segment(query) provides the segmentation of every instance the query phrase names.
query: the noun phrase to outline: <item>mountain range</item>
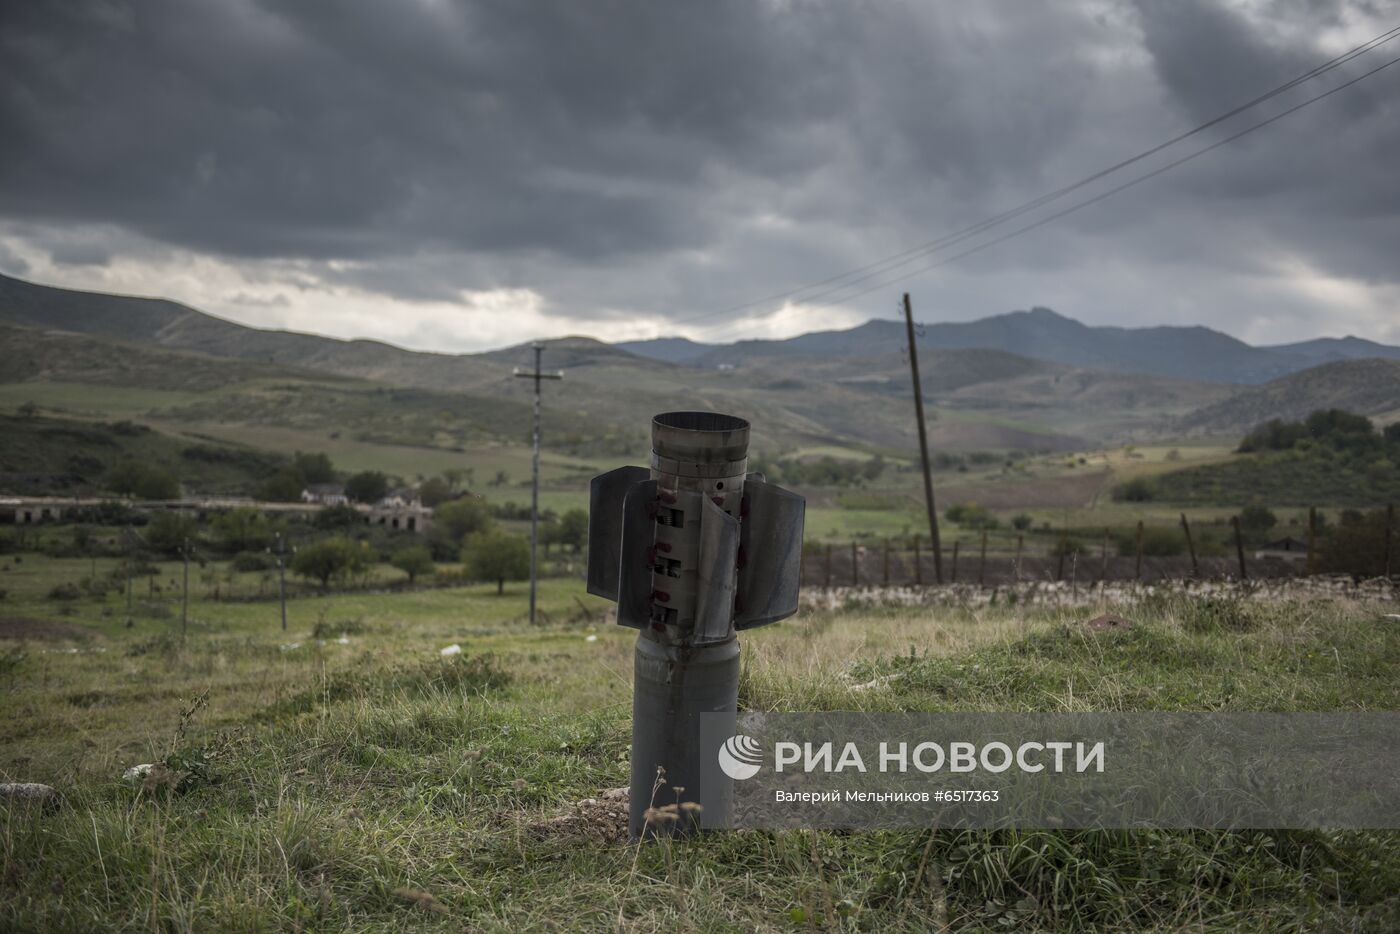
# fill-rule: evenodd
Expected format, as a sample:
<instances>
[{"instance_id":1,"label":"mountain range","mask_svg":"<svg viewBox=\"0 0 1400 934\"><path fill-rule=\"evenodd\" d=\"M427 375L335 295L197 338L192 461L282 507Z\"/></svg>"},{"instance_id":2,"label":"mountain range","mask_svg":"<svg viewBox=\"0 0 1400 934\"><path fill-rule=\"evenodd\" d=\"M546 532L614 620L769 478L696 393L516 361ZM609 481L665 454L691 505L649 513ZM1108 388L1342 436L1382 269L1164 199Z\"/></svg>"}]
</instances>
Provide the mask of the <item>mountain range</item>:
<instances>
[{"instance_id":1,"label":"mountain range","mask_svg":"<svg viewBox=\"0 0 1400 934\"><path fill-rule=\"evenodd\" d=\"M1352 337L1257 348L1205 327L1093 328L1044 308L1036 308L970 322L923 324L919 338L922 375L935 445L951 449L1073 449L1089 444L1194 433L1227 434L1318 401L1374 415L1400 414L1400 349ZM531 388L512 369L534 362L528 344L479 354L427 353L369 340L350 340L246 327L171 301L60 289L0 275L1 383L56 382L159 386L227 380L219 405L220 412L269 412L298 404L292 386L317 373L365 383L316 388L318 403L333 415L333 398L351 398L362 408L381 396L404 404L404 394L375 395L372 386L411 388L429 393L414 400L423 426L434 407L459 413L446 434L460 439L499 432L519 418L485 411L497 400L503 412L520 412ZM789 339L706 345L678 338L608 344L580 336L547 341L545 364L566 371L565 391L554 394L550 415L580 430L633 433L657 410L706 407L748 413L766 444L784 447L831 443L907 451L913 444L904 324L874 319L853 329L810 333ZM379 434L395 416L388 401L383 415L363 415ZM268 389L279 372L288 383ZM242 361L241 370L215 361ZM46 338L25 338L37 328Z\"/></svg>"},{"instance_id":2,"label":"mountain range","mask_svg":"<svg viewBox=\"0 0 1400 934\"><path fill-rule=\"evenodd\" d=\"M1167 326L1136 328L1089 326L1041 306L969 322L920 324L919 347L939 350L988 349L1075 367L1237 384L1257 384L1326 363L1359 358L1400 359L1400 348L1355 337L1321 339L1258 348L1211 328ZM908 340L903 322L873 319L853 329L815 332L784 340L752 340L719 345L699 343L676 337L621 343L617 346L639 355L678 364L705 367L724 365L738 367L752 360L794 356L863 356L900 352Z\"/></svg>"}]
</instances>

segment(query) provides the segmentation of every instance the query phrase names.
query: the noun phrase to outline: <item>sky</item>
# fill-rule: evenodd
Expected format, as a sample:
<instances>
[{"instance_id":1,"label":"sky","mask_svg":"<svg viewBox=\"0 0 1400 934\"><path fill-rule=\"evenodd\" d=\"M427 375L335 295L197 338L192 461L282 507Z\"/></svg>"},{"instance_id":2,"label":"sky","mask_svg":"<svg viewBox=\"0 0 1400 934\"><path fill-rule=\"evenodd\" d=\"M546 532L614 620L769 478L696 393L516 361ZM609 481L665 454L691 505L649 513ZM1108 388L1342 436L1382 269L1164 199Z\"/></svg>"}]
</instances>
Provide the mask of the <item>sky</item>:
<instances>
[{"instance_id":1,"label":"sky","mask_svg":"<svg viewBox=\"0 0 1400 934\"><path fill-rule=\"evenodd\" d=\"M921 321L968 320L1041 305L1093 325L1205 324L1259 345L1346 334L1400 344L1400 64L1106 200L961 259L954 255L1205 146L1400 56L1400 38L1053 205L844 290L803 288L923 245L1079 179L1205 122L1400 24L1394 4L1321 0L1058 0L1054 3L872 0L592 0L353 0L332 4L226 0L79 0L0 6L0 271L44 284L172 298L240 323L386 341L419 350L473 351L573 333L615 341L677 335L709 341L785 336L893 316L906 289Z\"/></svg>"}]
</instances>

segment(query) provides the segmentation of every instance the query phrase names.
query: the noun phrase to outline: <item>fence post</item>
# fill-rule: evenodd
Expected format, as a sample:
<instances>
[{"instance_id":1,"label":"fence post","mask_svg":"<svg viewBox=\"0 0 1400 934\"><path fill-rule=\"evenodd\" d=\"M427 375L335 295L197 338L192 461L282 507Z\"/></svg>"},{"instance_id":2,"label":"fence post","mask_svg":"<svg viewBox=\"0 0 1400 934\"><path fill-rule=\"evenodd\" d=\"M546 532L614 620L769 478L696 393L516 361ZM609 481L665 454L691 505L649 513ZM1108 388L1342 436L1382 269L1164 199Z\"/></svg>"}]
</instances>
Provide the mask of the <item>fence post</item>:
<instances>
[{"instance_id":1,"label":"fence post","mask_svg":"<svg viewBox=\"0 0 1400 934\"><path fill-rule=\"evenodd\" d=\"M1239 516L1232 516L1231 521L1237 553L1240 576L1241 581L1248 579L1245 555L1243 548Z\"/></svg>"},{"instance_id":2,"label":"fence post","mask_svg":"<svg viewBox=\"0 0 1400 934\"><path fill-rule=\"evenodd\" d=\"M1068 529L1067 524L1062 530L1057 567L1056 580L1064 580L1064 566L1066 553L1068 549Z\"/></svg>"},{"instance_id":3,"label":"fence post","mask_svg":"<svg viewBox=\"0 0 1400 934\"><path fill-rule=\"evenodd\" d=\"M1184 532L1191 560L1193 578L1199 578L1199 568L1196 553L1188 521L1183 511L1180 515L1180 522Z\"/></svg>"},{"instance_id":4,"label":"fence post","mask_svg":"<svg viewBox=\"0 0 1400 934\"><path fill-rule=\"evenodd\" d=\"M1135 549L1136 553L1135 566L1135 580L1141 581L1143 550L1144 524L1142 520L1137 521L1136 536L1136 544Z\"/></svg>"},{"instance_id":5,"label":"fence post","mask_svg":"<svg viewBox=\"0 0 1400 934\"><path fill-rule=\"evenodd\" d=\"M1021 577L1021 561L1024 535L1018 532L1014 564L1014 571L1015 583L1019 584Z\"/></svg>"},{"instance_id":6,"label":"fence post","mask_svg":"<svg viewBox=\"0 0 1400 934\"><path fill-rule=\"evenodd\" d=\"M832 584L832 546L828 543L825 548L825 576L824 585L828 590Z\"/></svg>"},{"instance_id":7,"label":"fence post","mask_svg":"<svg viewBox=\"0 0 1400 934\"><path fill-rule=\"evenodd\" d=\"M958 567L959 545L961 544L956 539L953 544L951 571L951 582L956 583L958 579L957 571Z\"/></svg>"},{"instance_id":8,"label":"fence post","mask_svg":"<svg viewBox=\"0 0 1400 934\"><path fill-rule=\"evenodd\" d=\"M913 557L915 577L915 583L922 586L922 574L919 543L919 535L915 534L913 540Z\"/></svg>"},{"instance_id":9,"label":"fence post","mask_svg":"<svg viewBox=\"0 0 1400 934\"><path fill-rule=\"evenodd\" d=\"M985 570L988 536L988 531L984 528L982 532L978 571L978 586L982 588L985 584Z\"/></svg>"},{"instance_id":10,"label":"fence post","mask_svg":"<svg viewBox=\"0 0 1400 934\"><path fill-rule=\"evenodd\" d=\"M1308 536L1307 545L1308 549L1305 566L1305 575L1311 577L1314 572L1314 556L1316 541L1316 507L1310 507L1308 519Z\"/></svg>"},{"instance_id":11,"label":"fence post","mask_svg":"<svg viewBox=\"0 0 1400 934\"><path fill-rule=\"evenodd\" d=\"M858 548L856 541L852 541L851 546L852 568L852 586L857 587L860 585Z\"/></svg>"},{"instance_id":12,"label":"fence post","mask_svg":"<svg viewBox=\"0 0 1400 934\"><path fill-rule=\"evenodd\" d=\"M882 585L887 587L889 585L890 547L890 541L886 539L883 546L883 562Z\"/></svg>"},{"instance_id":13,"label":"fence post","mask_svg":"<svg viewBox=\"0 0 1400 934\"><path fill-rule=\"evenodd\" d=\"M1101 567L1100 584L1106 583L1108 568L1108 552L1107 554L1109 535L1109 530L1106 526L1103 531L1103 535L1101 551Z\"/></svg>"}]
</instances>

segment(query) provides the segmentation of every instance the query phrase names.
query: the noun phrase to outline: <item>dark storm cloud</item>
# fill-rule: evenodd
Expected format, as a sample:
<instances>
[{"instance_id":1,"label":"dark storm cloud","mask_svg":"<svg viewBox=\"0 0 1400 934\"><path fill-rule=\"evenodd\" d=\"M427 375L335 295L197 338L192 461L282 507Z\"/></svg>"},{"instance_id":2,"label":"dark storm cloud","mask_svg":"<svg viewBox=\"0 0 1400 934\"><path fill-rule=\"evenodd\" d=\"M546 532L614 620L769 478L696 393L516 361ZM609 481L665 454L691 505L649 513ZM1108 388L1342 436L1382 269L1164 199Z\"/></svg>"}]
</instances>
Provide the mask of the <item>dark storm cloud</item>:
<instances>
[{"instance_id":1,"label":"dark storm cloud","mask_svg":"<svg viewBox=\"0 0 1400 934\"><path fill-rule=\"evenodd\" d=\"M1367 5L1289 0L1245 7L1196 1L938 4L809 0L539 2L257 3L250 0L4 4L0 19L0 218L32 225L90 225L244 262L304 260L303 276L411 300L451 298L464 289L531 288L575 321L722 308L893 254L1084 174L1250 97L1330 57L1318 35L1362 21L1386 26ZM1066 294L1086 303L1065 312L1128 324L1166 314L1151 298L1189 269L1199 272L1196 301L1209 302L1212 277L1266 269L1278 254L1298 255L1327 272L1394 284L1400 186L1390 165L1400 141L1400 67L1269 130L1035 235L917 281L939 291L945 316L985 314ZM1141 308L1083 288L1097 268L1140 269ZM36 240L56 264L105 254L102 243ZM885 315L888 293L855 304ZM1010 280L1040 291L1013 298Z\"/></svg>"}]
</instances>

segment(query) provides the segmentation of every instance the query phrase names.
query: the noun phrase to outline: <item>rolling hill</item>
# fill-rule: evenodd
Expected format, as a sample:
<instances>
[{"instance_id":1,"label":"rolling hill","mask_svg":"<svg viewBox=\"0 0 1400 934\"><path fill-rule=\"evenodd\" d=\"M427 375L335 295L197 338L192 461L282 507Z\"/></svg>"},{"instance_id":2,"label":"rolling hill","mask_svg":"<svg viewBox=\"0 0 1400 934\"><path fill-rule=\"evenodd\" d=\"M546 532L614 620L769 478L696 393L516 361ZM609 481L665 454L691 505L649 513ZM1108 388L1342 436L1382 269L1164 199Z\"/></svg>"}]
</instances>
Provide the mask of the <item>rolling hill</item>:
<instances>
[{"instance_id":1,"label":"rolling hill","mask_svg":"<svg viewBox=\"0 0 1400 934\"><path fill-rule=\"evenodd\" d=\"M1189 413L1180 420L1179 427L1184 433L1207 434L1239 434L1270 419L1299 420L1318 409L1339 408L1369 416L1400 415L1400 360L1356 359L1329 363L1280 378L1260 386L1250 388Z\"/></svg>"}]
</instances>

